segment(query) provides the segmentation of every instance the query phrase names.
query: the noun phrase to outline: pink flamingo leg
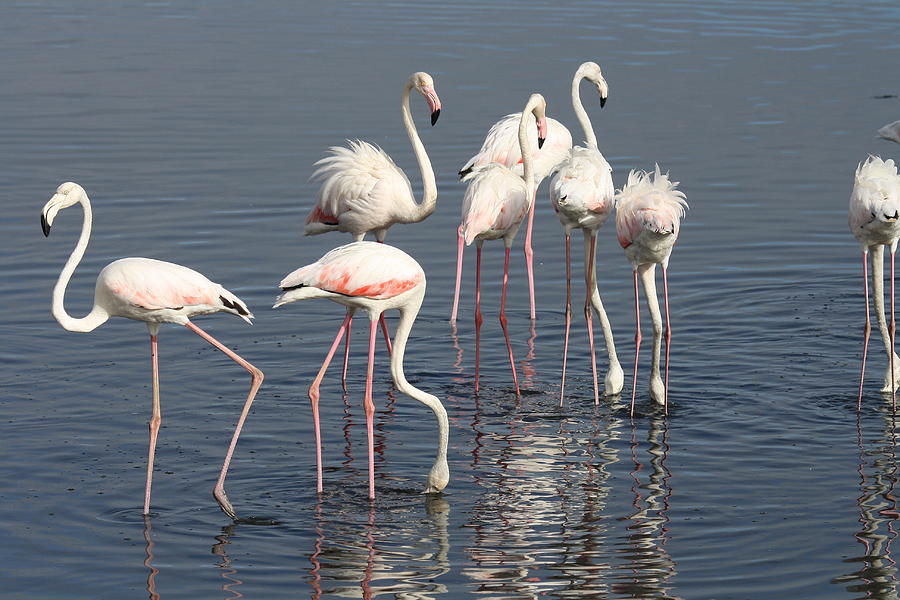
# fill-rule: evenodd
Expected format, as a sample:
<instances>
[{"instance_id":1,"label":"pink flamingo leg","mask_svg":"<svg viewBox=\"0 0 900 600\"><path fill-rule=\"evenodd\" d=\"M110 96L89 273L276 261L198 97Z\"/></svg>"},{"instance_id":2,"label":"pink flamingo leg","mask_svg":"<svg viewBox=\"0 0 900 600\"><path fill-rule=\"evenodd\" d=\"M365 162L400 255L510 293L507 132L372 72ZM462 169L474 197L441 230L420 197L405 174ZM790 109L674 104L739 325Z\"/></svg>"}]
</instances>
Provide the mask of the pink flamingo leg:
<instances>
[{"instance_id":1,"label":"pink flamingo leg","mask_svg":"<svg viewBox=\"0 0 900 600\"><path fill-rule=\"evenodd\" d=\"M565 335L561 385L560 394L560 402L559 406L563 407L565 387L567 358L571 318L571 276L570 243L570 235L566 232L565 239L566 263L566 294L565 317Z\"/></svg>"},{"instance_id":2,"label":"pink flamingo leg","mask_svg":"<svg viewBox=\"0 0 900 600\"><path fill-rule=\"evenodd\" d=\"M457 258L456 277L454 297L450 321L450 323L455 325L457 318L461 281L464 246L464 238L462 232L462 226L460 226L457 231Z\"/></svg>"},{"instance_id":3,"label":"pink flamingo leg","mask_svg":"<svg viewBox=\"0 0 900 600\"><path fill-rule=\"evenodd\" d=\"M317 482L317 492L321 494L323 491L323 475L321 443L320 422L318 406L320 396L319 389L328 367L345 332L349 334L350 326L352 319L352 312L348 311L339 329L327 355L316 377L308 390L308 397L310 398L313 416L316 450Z\"/></svg>"},{"instance_id":4,"label":"pink flamingo leg","mask_svg":"<svg viewBox=\"0 0 900 600\"><path fill-rule=\"evenodd\" d=\"M896 322L895 321L895 287L894 283L895 277L895 249L892 245L891 250L891 309L890 332L890 359L891 379L892 413L896 413L896 389L894 367L895 339Z\"/></svg>"},{"instance_id":5,"label":"pink flamingo leg","mask_svg":"<svg viewBox=\"0 0 900 600\"><path fill-rule=\"evenodd\" d=\"M384 315L382 314L379 319L380 324L382 333L384 337L386 347L389 355L392 354L392 344L389 333L386 323Z\"/></svg>"},{"instance_id":6,"label":"pink flamingo leg","mask_svg":"<svg viewBox=\"0 0 900 600\"><path fill-rule=\"evenodd\" d=\"M346 335L344 355L341 381L342 385L342 389L345 393L347 390L346 382L348 369L350 346L350 338L352 322L352 318L348 319L345 319L346 331Z\"/></svg>"},{"instance_id":7,"label":"pink flamingo leg","mask_svg":"<svg viewBox=\"0 0 900 600\"><path fill-rule=\"evenodd\" d=\"M664 298L664 309L666 322L665 337L665 376L664 383L665 387L664 406L664 414L668 415L669 376L669 362L671 339L671 330L669 308L668 297L667 274L667 267L663 264L662 271Z\"/></svg>"},{"instance_id":8,"label":"pink flamingo leg","mask_svg":"<svg viewBox=\"0 0 900 600\"><path fill-rule=\"evenodd\" d=\"M143 514L148 516L150 508L150 503L153 469L158 432L161 422L158 373L158 347L157 345L158 339L156 334L150 334L151 352L152 374L152 411L151 418L149 422L149 445Z\"/></svg>"},{"instance_id":9,"label":"pink flamingo leg","mask_svg":"<svg viewBox=\"0 0 900 600\"><path fill-rule=\"evenodd\" d=\"M376 320L372 320L370 324L369 349L367 375L364 402L364 407L367 425L368 447L368 461L369 499L374 501L375 497L374 476L374 407L372 396L374 365L375 342L377 333Z\"/></svg>"},{"instance_id":10,"label":"pink flamingo leg","mask_svg":"<svg viewBox=\"0 0 900 600\"><path fill-rule=\"evenodd\" d=\"M592 309L591 300L593 289L594 258L596 250L596 236L592 235L590 244L589 257L585 269L586 295L584 309L589 341L593 380L593 386L595 406L599 404L599 395L598 378L592 320Z\"/></svg>"},{"instance_id":11,"label":"pink flamingo leg","mask_svg":"<svg viewBox=\"0 0 900 600\"><path fill-rule=\"evenodd\" d=\"M636 391L637 372L638 366L639 351L641 340L640 318L639 309L638 280L638 274L636 268L633 273L634 281L635 309L636 329L635 338L635 352L634 369L632 395L630 413L633 417L634 410Z\"/></svg>"},{"instance_id":12,"label":"pink flamingo leg","mask_svg":"<svg viewBox=\"0 0 900 600\"><path fill-rule=\"evenodd\" d=\"M508 270L510 255L510 248L506 246L505 255L500 310L500 314L499 318L504 335L508 353L513 376L516 394L519 397L520 391L510 339L508 334L507 321L505 313L505 308L507 291L508 275Z\"/></svg>"},{"instance_id":13,"label":"pink flamingo leg","mask_svg":"<svg viewBox=\"0 0 900 600\"><path fill-rule=\"evenodd\" d=\"M524 251L526 262L528 282L529 286L530 308L530 318L534 321L536 317L533 266L532 229L533 225L536 197L536 190L535 196L532 200L528 216L528 221L524 246Z\"/></svg>"},{"instance_id":14,"label":"pink flamingo leg","mask_svg":"<svg viewBox=\"0 0 900 600\"><path fill-rule=\"evenodd\" d=\"M189 320L184 325L199 335L249 372L252 378L250 390L241 412L233 435L217 482L213 491L214 497L222 510L233 519L237 518L235 512L224 491L224 482L231 459L241 431L255 396L264 378L263 372L242 358Z\"/></svg>"},{"instance_id":15,"label":"pink flamingo leg","mask_svg":"<svg viewBox=\"0 0 900 600\"><path fill-rule=\"evenodd\" d=\"M861 411L861 403L866 362L868 345L870 337L871 329L869 306L868 268L868 251L863 251L864 282L865 311L864 344L862 359L862 363L860 371L860 380L858 396L858 411Z\"/></svg>"},{"instance_id":16,"label":"pink flamingo leg","mask_svg":"<svg viewBox=\"0 0 900 600\"><path fill-rule=\"evenodd\" d=\"M477 393L479 389L479 375L480 353L480 331L483 320L482 314L480 310L480 289L481 267L481 257L482 249L480 244L477 248L476 269L475 315L475 328L476 332L475 355L475 392Z\"/></svg>"}]
</instances>

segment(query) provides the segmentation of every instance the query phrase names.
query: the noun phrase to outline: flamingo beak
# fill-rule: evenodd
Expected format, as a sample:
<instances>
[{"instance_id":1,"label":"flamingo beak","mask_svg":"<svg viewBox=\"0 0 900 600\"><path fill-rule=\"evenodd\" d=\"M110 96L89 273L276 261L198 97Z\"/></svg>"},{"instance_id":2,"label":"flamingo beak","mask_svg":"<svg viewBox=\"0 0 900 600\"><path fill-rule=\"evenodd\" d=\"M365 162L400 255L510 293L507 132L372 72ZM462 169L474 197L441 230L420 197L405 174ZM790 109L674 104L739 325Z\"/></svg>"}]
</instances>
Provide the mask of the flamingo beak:
<instances>
[{"instance_id":1,"label":"flamingo beak","mask_svg":"<svg viewBox=\"0 0 900 600\"><path fill-rule=\"evenodd\" d=\"M605 105L607 101L607 97L605 96L601 96L600 101L600 105L602 109Z\"/></svg>"},{"instance_id":2,"label":"flamingo beak","mask_svg":"<svg viewBox=\"0 0 900 600\"><path fill-rule=\"evenodd\" d=\"M429 86L425 86L423 89L423 93L429 105L431 114L431 125L434 126L440 116L441 108L441 102L433 87Z\"/></svg>"},{"instance_id":3,"label":"flamingo beak","mask_svg":"<svg viewBox=\"0 0 900 600\"><path fill-rule=\"evenodd\" d=\"M48 238L51 228L51 226L46 217L42 211L41 218L41 225L43 233Z\"/></svg>"},{"instance_id":4,"label":"flamingo beak","mask_svg":"<svg viewBox=\"0 0 900 600\"><path fill-rule=\"evenodd\" d=\"M546 138L547 134L547 124L546 117L542 117L537 121L538 133L538 149L542 148Z\"/></svg>"}]
</instances>

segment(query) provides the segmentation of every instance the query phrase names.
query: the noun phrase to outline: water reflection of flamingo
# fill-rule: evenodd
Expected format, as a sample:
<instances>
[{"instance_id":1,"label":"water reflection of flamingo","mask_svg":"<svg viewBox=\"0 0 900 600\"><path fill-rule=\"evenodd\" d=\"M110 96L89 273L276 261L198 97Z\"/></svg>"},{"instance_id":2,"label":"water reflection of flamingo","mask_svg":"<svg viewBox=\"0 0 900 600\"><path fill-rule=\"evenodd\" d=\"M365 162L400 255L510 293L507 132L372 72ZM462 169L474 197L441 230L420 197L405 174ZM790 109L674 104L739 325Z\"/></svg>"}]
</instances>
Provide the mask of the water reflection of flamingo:
<instances>
[{"instance_id":1,"label":"water reflection of flamingo","mask_svg":"<svg viewBox=\"0 0 900 600\"><path fill-rule=\"evenodd\" d=\"M520 226L532 203L535 187L532 154L528 138L529 117L533 116L538 132L538 147L542 146L547 133L546 102L541 94L532 94L518 118L518 139L524 167L524 180L510 168L498 162L492 162L482 166L472 167L463 180L469 182L462 205L462 221L459 227L458 264L456 289L459 290L463 244L469 245L474 241L477 247L475 310L476 347L475 358L475 392L479 390L480 331L483 320L480 309L481 254L484 240L504 239L505 255L499 320L505 337L517 397L520 392L514 359L508 333L505 310L510 252L511 245ZM455 302L451 323L455 321L456 307Z\"/></svg>"},{"instance_id":2,"label":"water reflection of flamingo","mask_svg":"<svg viewBox=\"0 0 900 600\"><path fill-rule=\"evenodd\" d=\"M370 320L369 357L364 405L367 423L369 470L369 498L374 500L374 407L372 396L376 326L384 310L398 309L400 317L394 339L395 347L391 359L391 371L394 382L399 390L431 408L435 415L438 427L437 456L427 478L425 493L439 492L448 484L449 472L446 455L449 425L446 412L439 399L413 386L406 380L403 370L403 359L407 339L424 297L426 282L421 266L402 250L382 244L360 241L336 248L318 260L287 275L279 284L283 292L277 299L274 307L305 299L326 298L347 307L347 314L321 367L309 390L316 438L317 492L322 492L322 473L321 442L318 407L319 387L336 349L355 311L360 308L368 313Z\"/></svg>"},{"instance_id":3,"label":"water reflection of flamingo","mask_svg":"<svg viewBox=\"0 0 900 600\"><path fill-rule=\"evenodd\" d=\"M143 563L148 570L146 585L148 596L150 600L159 600L160 596L156 590L156 584L155 579L160 571L153 564L154 556L153 552L155 545L152 535L152 523L149 515L144 515L144 524L143 535L145 542L145 559Z\"/></svg>"},{"instance_id":4,"label":"water reflection of flamingo","mask_svg":"<svg viewBox=\"0 0 900 600\"><path fill-rule=\"evenodd\" d=\"M618 239L633 267L636 323L634 368L631 409L633 415L636 389L638 358L641 339L638 291L638 276L642 282L652 320L654 333L650 385L650 395L653 400L667 409L669 361L671 334L668 299L667 268L671 252L680 232L680 222L684 215L687 204L683 193L675 189L678 183L670 181L668 174L663 175L657 165L654 173L631 171L626 184L617 196L616 209L616 226ZM666 349L665 384L660 376L660 354L662 327L655 282L656 264L661 264L666 318Z\"/></svg>"},{"instance_id":5,"label":"water reflection of flamingo","mask_svg":"<svg viewBox=\"0 0 900 600\"><path fill-rule=\"evenodd\" d=\"M211 553L221 558L220 562L215 565L221 569L221 577L225 582L222 586L222 591L231 594L224 600L235 600L244 596L236 588L243 585L243 581L237 578L237 569L232 565L232 561L227 551L227 546L231 543L230 538L234 535L235 523L223 527L220 535L215 536L217 543L212 546Z\"/></svg>"},{"instance_id":6,"label":"water reflection of flamingo","mask_svg":"<svg viewBox=\"0 0 900 600\"><path fill-rule=\"evenodd\" d=\"M861 405L864 375L870 331L867 261L870 250L872 257L872 284L876 315L889 360L882 393L892 393L892 403L895 403L895 393L900 382L900 361L895 352L895 291L894 284L896 247L900 238L900 178L893 160L883 161L880 157L871 156L858 166L850 199L848 224L862 251L866 313L863 354L858 395L858 410ZM883 254L885 246L890 250L891 260L890 327L888 327L884 313L883 266Z\"/></svg>"},{"instance_id":7,"label":"water reflection of flamingo","mask_svg":"<svg viewBox=\"0 0 900 600\"><path fill-rule=\"evenodd\" d=\"M416 202L407 176L382 149L361 140L351 141L348 148L336 146L329 149L331 155L318 161L312 178L322 181L316 204L308 215L304 231L305 235L314 235L332 231L349 232L356 241L361 241L367 233L372 232L378 242L383 242L388 229L395 223L413 223L422 221L435 211L437 195L435 175L429 158L415 126L409 106L410 91L414 89L425 98L429 106L432 127L440 115L441 103L435 90L433 78L428 73L418 72L412 74L404 86L401 104L403 122L421 172L424 190L421 203ZM350 325L348 321L342 380L345 390L350 338ZM391 348L386 324L382 315L380 322L389 353Z\"/></svg>"},{"instance_id":8,"label":"water reflection of flamingo","mask_svg":"<svg viewBox=\"0 0 900 600\"><path fill-rule=\"evenodd\" d=\"M78 243L64 266L53 292L52 313L62 327L69 331L91 332L114 316L146 322L150 334L152 373L152 413L149 425L149 445L143 514L149 514L154 458L161 417L158 380L157 339L160 323L172 323L182 325L193 331L248 371L252 379L251 387L239 418L213 493L221 509L232 518L237 518L224 489L224 481L240 433L257 391L263 380L263 373L192 322L189 317L220 312L232 313L250 323L252 315L243 301L220 285L212 282L200 273L181 265L145 258L125 258L112 262L103 269L97 278L94 305L90 313L82 318L71 317L64 308L65 290L74 271L84 254L91 234L92 215L90 201L84 189L76 183L62 183L42 210L41 222L44 235L48 236L58 211L80 203L84 212L82 231Z\"/></svg>"}]
</instances>

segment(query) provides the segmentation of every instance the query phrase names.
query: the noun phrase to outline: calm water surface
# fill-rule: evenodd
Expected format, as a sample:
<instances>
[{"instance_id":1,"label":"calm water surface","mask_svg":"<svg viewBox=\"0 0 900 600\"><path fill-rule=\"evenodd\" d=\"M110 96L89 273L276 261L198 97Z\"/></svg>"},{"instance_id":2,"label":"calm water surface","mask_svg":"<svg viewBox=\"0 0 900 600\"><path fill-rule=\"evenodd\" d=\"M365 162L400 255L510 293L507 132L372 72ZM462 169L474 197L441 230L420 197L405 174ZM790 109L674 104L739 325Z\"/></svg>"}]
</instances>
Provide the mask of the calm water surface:
<instances>
[{"instance_id":1,"label":"calm water surface","mask_svg":"<svg viewBox=\"0 0 900 600\"><path fill-rule=\"evenodd\" d=\"M897 598L896 426L878 391L884 358L875 352L862 413L854 410L863 311L857 248L846 229L846 205L854 168L869 152L891 157L897 147L875 139L876 127L900 117L896 71L900 6L880 0L836 5L824 2L470 2L438 3L152 2L124 4L21 1L0 6L0 115L0 192L4 198L0 426L4 449L0 477L0 596L10 598L695 598ZM497 318L501 246L485 246L483 394L473 396L472 256L468 257L461 321L455 337L449 326L456 228L462 190L454 175L498 117L519 108L533 90L546 94L550 113L578 132L567 94L573 71L588 58L600 61L611 88L606 109L587 103L619 187L630 169L663 165L681 185L691 205L670 269L673 330L671 414L665 419L648 402L643 360L637 417L629 419L624 397L593 404L583 324L576 318L566 407L557 408L564 301L563 237L542 186L535 227L539 319L531 331L521 254L511 270L510 325L525 393L515 399ZM376 503L367 502L363 388L365 327L356 326L348 394L343 395L335 369L322 385L326 492L317 499L310 414L305 392L343 315L339 307L323 301L270 310L279 277L348 239L341 235L302 238L302 222L315 194L310 165L330 146L355 136L381 144L406 170L419 194L420 177L399 117L400 86L415 69L433 73L445 109L438 125L428 128L424 102L414 97L413 110L438 175L439 207L425 223L393 228L388 239L417 257L428 273L429 291L409 347L406 370L414 384L443 398L451 419L450 485L440 498L419 495L436 443L430 411L392 390L383 355L376 371ZM141 517L150 382L146 329L138 323L116 319L88 336L64 332L48 314L52 286L79 233L80 211L64 212L48 241L39 233L38 212L60 181L81 182L94 201L94 239L69 289L67 308L79 316L89 310L95 275L110 259L148 255L194 267L239 294L258 314L253 328L223 314L200 323L264 370L268 376L239 443L226 488L240 515L256 519L232 524L209 496L248 383L242 370L189 332L168 326L160 337L163 414L151 519ZM599 240L599 280L624 365L634 353L630 269L608 226Z\"/></svg>"}]
</instances>

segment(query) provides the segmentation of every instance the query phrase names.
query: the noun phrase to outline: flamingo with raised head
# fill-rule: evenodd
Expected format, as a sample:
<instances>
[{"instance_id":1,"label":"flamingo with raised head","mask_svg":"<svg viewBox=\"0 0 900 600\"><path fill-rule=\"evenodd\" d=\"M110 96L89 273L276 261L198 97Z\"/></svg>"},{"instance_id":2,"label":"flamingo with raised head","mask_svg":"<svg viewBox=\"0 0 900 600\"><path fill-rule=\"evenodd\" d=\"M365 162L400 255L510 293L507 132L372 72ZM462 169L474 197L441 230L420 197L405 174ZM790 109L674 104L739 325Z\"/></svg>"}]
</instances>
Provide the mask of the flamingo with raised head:
<instances>
[{"instance_id":1,"label":"flamingo with raised head","mask_svg":"<svg viewBox=\"0 0 900 600\"><path fill-rule=\"evenodd\" d=\"M298 269L286 276L279 285L284 292L277 298L274 308L296 301L317 298L326 298L347 307L346 315L319 371L308 391L312 407L316 442L317 492L323 492L321 442L318 405L320 384L342 338L349 330L349 323L357 308L367 311L370 321L368 368L364 401L368 438L369 498L374 501L374 406L372 394L376 324L384 311L397 308L400 314L391 355L391 373L397 389L431 408L435 415L438 427L437 457L428 475L424 493L436 493L445 488L449 480L447 449L449 426L446 411L438 398L413 386L406 380L403 369L404 352L409 334L424 298L426 282L422 267L406 253L394 247L367 241L359 241L333 249L316 262Z\"/></svg>"},{"instance_id":2,"label":"flamingo with raised head","mask_svg":"<svg viewBox=\"0 0 900 600\"><path fill-rule=\"evenodd\" d=\"M349 232L356 241L361 241L367 233L372 232L378 242L383 242L389 227L396 223L413 223L422 221L435 211L437 196L435 175L428 155L416 129L409 106L410 91L414 89L424 97L429 106L432 127L437 121L441 110L441 102L435 90L432 76L423 72L412 73L404 86L401 103L402 119L420 168L424 189L421 203L416 202L408 177L381 148L361 140L349 141L349 148L337 146L329 148L330 155L316 162L317 169L311 177L321 182L316 203L306 219L304 235L314 235L332 231ZM345 390L350 338L350 325L348 325L341 385ZM387 348L390 353L390 338L386 324L382 317L381 326Z\"/></svg>"},{"instance_id":3,"label":"flamingo with raised head","mask_svg":"<svg viewBox=\"0 0 900 600\"><path fill-rule=\"evenodd\" d=\"M555 119L547 118L546 138L550 141L545 144L539 144L533 133L529 132L525 146L521 145L518 136L521 113L511 113L498 121L491 127L479 152L467 161L458 174L461 181L466 181L468 177L475 169L494 163L498 163L512 169L521 177L524 171L522 147L528 146L533 158L532 173L535 194L540 184L556 167L565 157L572 145L572 137L568 129ZM530 308L530 317L533 321L536 317L533 268L532 234L535 198L533 197L530 205L524 245L529 290ZM461 275L464 235L458 231L457 266L456 288L450 322L456 324ZM573 95L573 105L577 97L577 86Z\"/></svg>"},{"instance_id":4,"label":"flamingo with raised head","mask_svg":"<svg viewBox=\"0 0 900 600\"><path fill-rule=\"evenodd\" d=\"M476 346L475 361L475 392L479 390L480 331L483 320L480 309L481 252L484 240L504 239L505 255L500 310L500 322L506 341L517 397L520 392L511 344L509 338L505 310L510 249L516 234L531 206L534 195L535 182L533 161L529 138L529 130L535 126L537 130L537 147L541 148L547 135L546 101L540 94L532 94L523 111L519 114L518 135L524 169L524 179L511 168L498 162L472 167L464 179L468 184L462 207L462 219L458 231L467 246L475 241L477 249L475 307Z\"/></svg>"},{"instance_id":5,"label":"flamingo with raised head","mask_svg":"<svg viewBox=\"0 0 900 600\"><path fill-rule=\"evenodd\" d=\"M644 290L652 320L654 333L650 383L651 399L662 405L667 415L669 359L671 340L667 277L667 269L670 256L680 230L680 223L688 207L684 194L676 189L678 183L670 180L668 174L662 174L657 164L654 173L631 170L626 184L616 196L616 226L618 239L633 267L636 329L635 338L635 357L631 405L630 412L634 414L638 359L641 340L638 282L639 275ZM662 324L655 283L656 264L662 265L662 275L666 323L665 334L665 382L660 375L660 355L662 332Z\"/></svg>"},{"instance_id":6,"label":"flamingo with raised head","mask_svg":"<svg viewBox=\"0 0 900 600\"><path fill-rule=\"evenodd\" d=\"M234 314L249 323L252 315L244 302L220 285L211 281L201 274L184 266L152 259L135 257L119 259L106 266L97 277L93 309L85 316L77 319L67 313L64 306L65 290L74 271L84 255L91 233L92 215L90 201L84 189L76 183L69 182L61 184L42 210L41 223L44 235L49 236L52 224L60 210L81 203L84 213L82 231L76 246L62 270L53 292L52 314L66 331L91 332L112 317L123 317L146 322L150 335L152 372L152 410L149 425L149 445L143 515L149 514L152 478L157 437L161 421L158 370L157 335L162 322L182 325L193 331L248 371L251 376L251 386L232 437L213 495L221 509L234 520L236 514L224 490L224 482L235 447L254 398L263 380L264 373L190 321L192 317L219 312Z\"/></svg>"},{"instance_id":7,"label":"flamingo with raised head","mask_svg":"<svg viewBox=\"0 0 900 600\"><path fill-rule=\"evenodd\" d=\"M858 165L850 198L848 224L862 251L866 313L864 332L864 345L858 396L858 410L861 406L863 383L871 325L869 316L868 271L867 260L871 249L873 295L879 327L889 359L882 392L892 394L892 404L895 404L895 395L900 377L900 361L895 352L895 295L894 291L895 257L900 231L900 181L894 161L872 156ZM891 259L890 326L886 321L884 310L884 282L883 267L885 246L890 250Z\"/></svg>"},{"instance_id":8,"label":"flamingo with raised head","mask_svg":"<svg viewBox=\"0 0 900 600\"><path fill-rule=\"evenodd\" d=\"M586 292L584 310L590 347L595 405L599 403L598 380L592 321L592 307L599 318L609 358L609 368L604 380L604 395L614 395L620 393L623 387L624 375L617 357L611 326L597 288L595 262L597 232L609 217L615 205L615 195L610 166L598 148L597 139L589 118L578 93L579 83L585 78L596 85L602 108L608 95L608 85L597 62L585 62L579 68L573 81L573 96L576 115L585 135L586 147L573 147L560 165L550 182L550 194L553 207L565 231L566 265L566 302L565 333L560 400L562 407L565 393L566 368L571 318L571 268L570 233L576 229L581 229L584 236L584 260Z\"/></svg>"},{"instance_id":9,"label":"flamingo with raised head","mask_svg":"<svg viewBox=\"0 0 900 600\"><path fill-rule=\"evenodd\" d=\"M891 123L885 125L878 129L877 134L878 132L879 137L896 143L900 143L900 119Z\"/></svg>"}]
</instances>

